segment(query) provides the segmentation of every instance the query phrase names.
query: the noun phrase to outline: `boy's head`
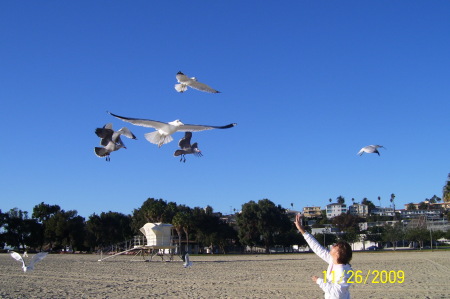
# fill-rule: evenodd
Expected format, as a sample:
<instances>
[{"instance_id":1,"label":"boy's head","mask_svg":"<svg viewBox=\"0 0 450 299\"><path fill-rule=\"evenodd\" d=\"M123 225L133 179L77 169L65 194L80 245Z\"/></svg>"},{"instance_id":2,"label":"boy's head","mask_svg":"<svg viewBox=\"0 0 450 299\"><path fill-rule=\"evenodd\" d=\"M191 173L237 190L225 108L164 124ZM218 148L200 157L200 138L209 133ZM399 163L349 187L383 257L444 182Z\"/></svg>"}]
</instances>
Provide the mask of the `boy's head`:
<instances>
[{"instance_id":1,"label":"boy's head","mask_svg":"<svg viewBox=\"0 0 450 299\"><path fill-rule=\"evenodd\" d=\"M335 259L337 264L349 264L352 258L352 251L351 247L347 242L341 241L333 245L332 250L330 253Z\"/></svg>"}]
</instances>

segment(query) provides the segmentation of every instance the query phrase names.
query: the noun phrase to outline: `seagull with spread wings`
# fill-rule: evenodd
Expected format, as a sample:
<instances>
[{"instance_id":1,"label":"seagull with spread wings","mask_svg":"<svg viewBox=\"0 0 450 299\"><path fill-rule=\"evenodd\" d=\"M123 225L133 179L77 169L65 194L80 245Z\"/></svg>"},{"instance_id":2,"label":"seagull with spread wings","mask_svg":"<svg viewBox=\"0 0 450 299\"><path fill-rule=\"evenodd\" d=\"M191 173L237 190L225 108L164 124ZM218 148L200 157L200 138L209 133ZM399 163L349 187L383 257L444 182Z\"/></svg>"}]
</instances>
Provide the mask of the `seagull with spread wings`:
<instances>
[{"instance_id":1,"label":"seagull with spread wings","mask_svg":"<svg viewBox=\"0 0 450 299\"><path fill-rule=\"evenodd\" d=\"M100 144L104 147L95 147L94 150L95 154L99 157L106 157L106 161L110 161L110 153L126 147L120 137L122 135L123 135L131 139L137 139L135 136L128 128L124 127L117 131L112 130L112 124L108 123L102 128L97 128L95 132L97 136L101 139Z\"/></svg>"},{"instance_id":2,"label":"seagull with spread wings","mask_svg":"<svg viewBox=\"0 0 450 299\"><path fill-rule=\"evenodd\" d=\"M175 84L175 88L178 92L182 93L182 92L186 91L188 86L192 88L196 89L200 91L212 93L220 93L220 92L203 83L196 81L198 80L194 77L189 78L184 74L180 71L176 74L176 78L179 83Z\"/></svg>"},{"instance_id":3,"label":"seagull with spread wings","mask_svg":"<svg viewBox=\"0 0 450 299\"><path fill-rule=\"evenodd\" d=\"M357 153L357 154L361 156L364 153L378 153L376 154L380 155L378 148L385 148L381 145L369 145L364 147Z\"/></svg>"},{"instance_id":4,"label":"seagull with spread wings","mask_svg":"<svg viewBox=\"0 0 450 299\"><path fill-rule=\"evenodd\" d=\"M171 142L173 139L171 135L178 131L183 132L191 132L208 130L215 129L224 129L231 128L237 125L236 123L232 123L224 126L196 125L188 124L183 124L180 120L176 120L167 123L153 120L124 117L109 112L108 113L117 118L130 123L138 126L149 127L156 129L156 131L148 133L144 135L147 140L151 143L156 144L160 147L164 144Z\"/></svg>"},{"instance_id":5,"label":"seagull with spread wings","mask_svg":"<svg viewBox=\"0 0 450 299\"><path fill-rule=\"evenodd\" d=\"M46 252L41 252L33 256L33 257L29 263L29 264L27 267L22 257L17 252L11 251L10 256L11 254L11 257L20 262L22 262L22 268L24 272L30 271L34 270L34 265L46 257L48 253Z\"/></svg>"},{"instance_id":6,"label":"seagull with spread wings","mask_svg":"<svg viewBox=\"0 0 450 299\"><path fill-rule=\"evenodd\" d=\"M202 155L201 151L198 148L198 146L197 142L191 145L192 132L185 132L185 136L181 139L180 138L179 144L178 144L181 149L175 151L174 156L180 156L181 154L180 163L181 161L185 162L186 160L185 155L188 154L193 154L198 157L201 157Z\"/></svg>"}]
</instances>

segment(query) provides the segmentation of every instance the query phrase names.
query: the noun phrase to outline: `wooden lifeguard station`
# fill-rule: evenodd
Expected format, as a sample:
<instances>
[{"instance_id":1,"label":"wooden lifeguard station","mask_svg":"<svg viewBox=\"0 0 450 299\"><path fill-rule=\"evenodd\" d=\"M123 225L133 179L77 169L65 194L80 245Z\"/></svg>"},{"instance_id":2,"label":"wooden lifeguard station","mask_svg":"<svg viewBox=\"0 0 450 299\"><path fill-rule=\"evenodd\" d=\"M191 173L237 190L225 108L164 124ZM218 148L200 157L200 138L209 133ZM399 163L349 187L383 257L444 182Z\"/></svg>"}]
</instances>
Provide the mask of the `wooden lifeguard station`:
<instances>
[{"instance_id":1,"label":"wooden lifeguard station","mask_svg":"<svg viewBox=\"0 0 450 299\"><path fill-rule=\"evenodd\" d=\"M147 261L151 261L154 256L159 256L162 261L172 261L176 247L173 243L172 235L173 225L162 223L146 223L140 230L144 236L136 236L132 242L124 242L127 244L122 251L113 253L107 253L107 257L103 257L103 252L101 252L101 258L97 261L102 261L109 258L112 258L119 255L131 253L135 251L135 256L141 255L145 261L148 254L149 258Z\"/></svg>"}]
</instances>

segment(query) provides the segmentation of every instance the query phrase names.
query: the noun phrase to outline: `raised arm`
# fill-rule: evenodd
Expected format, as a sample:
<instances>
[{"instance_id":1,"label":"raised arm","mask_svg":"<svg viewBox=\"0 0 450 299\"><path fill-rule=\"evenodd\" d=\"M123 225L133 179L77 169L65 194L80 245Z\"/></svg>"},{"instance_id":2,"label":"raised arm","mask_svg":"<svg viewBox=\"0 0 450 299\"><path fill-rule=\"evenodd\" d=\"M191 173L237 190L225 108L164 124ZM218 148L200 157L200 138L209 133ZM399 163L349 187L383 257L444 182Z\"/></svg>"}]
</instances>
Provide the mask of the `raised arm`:
<instances>
[{"instance_id":1,"label":"raised arm","mask_svg":"<svg viewBox=\"0 0 450 299\"><path fill-rule=\"evenodd\" d=\"M310 248L321 258L326 262L329 263L331 262L331 257L328 250L321 246L317 241L311 234L307 232L302 224L302 216L299 214L297 214L294 222L297 228L303 236L307 242Z\"/></svg>"}]
</instances>

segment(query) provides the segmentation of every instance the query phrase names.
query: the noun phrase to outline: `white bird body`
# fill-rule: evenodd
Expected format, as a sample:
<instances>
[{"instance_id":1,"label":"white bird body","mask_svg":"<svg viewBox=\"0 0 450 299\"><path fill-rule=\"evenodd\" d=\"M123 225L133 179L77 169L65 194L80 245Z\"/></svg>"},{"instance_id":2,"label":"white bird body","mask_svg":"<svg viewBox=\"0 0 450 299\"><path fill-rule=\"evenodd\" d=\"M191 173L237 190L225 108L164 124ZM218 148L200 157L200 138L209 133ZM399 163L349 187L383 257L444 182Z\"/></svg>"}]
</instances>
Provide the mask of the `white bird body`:
<instances>
[{"instance_id":1,"label":"white bird body","mask_svg":"<svg viewBox=\"0 0 450 299\"><path fill-rule=\"evenodd\" d=\"M184 268L190 267L194 264L190 261L189 255L190 254L186 253L185 258L185 263L183 264Z\"/></svg>"},{"instance_id":2,"label":"white bird body","mask_svg":"<svg viewBox=\"0 0 450 299\"><path fill-rule=\"evenodd\" d=\"M362 148L362 149L356 154L361 156L364 153L378 153L376 154L380 155L378 148L384 148L383 146L379 145L370 145Z\"/></svg>"},{"instance_id":3,"label":"white bird body","mask_svg":"<svg viewBox=\"0 0 450 299\"><path fill-rule=\"evenodd\" d=\"M11 257L20 262L22 262L22 268L24 272L30 271L34 270L34 265L38 262L45 258L48 254L47 252L41 252L33 256L33 257L29 263L29 264L27 267L22 257L17 252L11 251L10 256L11 254Z\"/></svg>"},{"instance_id":4,"label":"white bird body","mask_svg":"<svg viewBox=\"0 0 450 299\"><path fill-rule=\"evenodd\" d=\"M192 88L196 89L200 91L212 93L220 93L220 92L203 83L196 81L198 80L194 77L189 78L184 74L181 71L177 73L176 78L179 83L175 84L175 88L178 92L182 93L182 92L186 91L188 86Z\"/></svg>"},{"instance_id":5,"label":"white bird body","mask_svg":"<svg viewBox=\"0 0 450 299\"><path fill-rule=\"evenodd\" d=\"M150 143L157 144L159 148L164 144L171 142L174 139L170 136L178 131L183 132L190 132L207 130L214 129L225 129L233 127L237 124L235 123L223 126L196 125L187 124L183 124L180 120L176 120L167 123L153 120L132 118L124 117L116 115L110 112L107 112L115 117L138 126L149 127L156 129L156 131L150 133L146 133L144 136Z\"/></svg>"},{"instance_id":6,"label":"white bird body","mask_svg":"<svg viewBox=\"0 0 450 299\"><path fill-rule=\"evenodd\" d=\"M111 152L119 150L121 148L127 149L120 137L122 135L123 135L131 139L138 139L134 135L128 128L124 127L117 131L112 130L112 124L108 123L102 128L97 128L95 132L97 136L101 139L100 144L104 147L95 147L94 150L95 154L99 157L106 157L107 162L110 160L109 156Z\"/></svg>"}]
</instances>

